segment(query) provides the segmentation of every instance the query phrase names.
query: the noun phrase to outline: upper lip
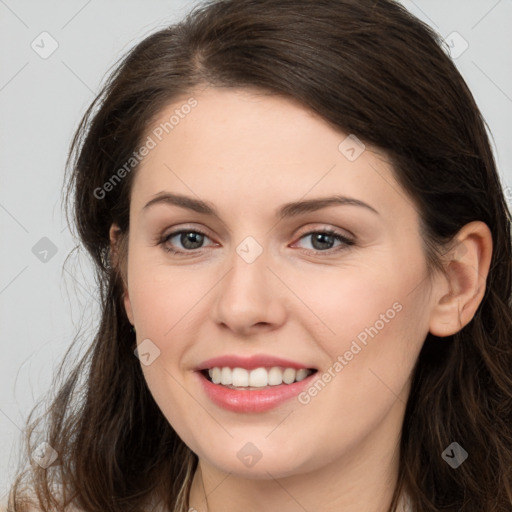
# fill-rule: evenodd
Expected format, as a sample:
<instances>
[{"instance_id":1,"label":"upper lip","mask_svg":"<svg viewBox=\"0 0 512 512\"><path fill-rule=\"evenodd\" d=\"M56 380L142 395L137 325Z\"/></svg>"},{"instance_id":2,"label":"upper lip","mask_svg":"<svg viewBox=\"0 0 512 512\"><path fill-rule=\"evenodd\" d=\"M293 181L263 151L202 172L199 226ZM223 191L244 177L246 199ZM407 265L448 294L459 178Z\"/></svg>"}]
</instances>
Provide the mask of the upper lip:
<instances>
[{"instance_id":1,"label":"upper lip","mask_svg":"<svg viewBox=\"0 0 512 512\"><path fill-rule=\"evenodd\" d=\"M249 370L261 367L273 367L278 366L287 368L304 369L315 369L305 364L290 360L284 359L279 357L268 355L255 355L248 357L243 357L228 354L228 355L221 356L209 359L199 364L196 370L199 371L216 367L244 368Z\"/></svg>"}]
</instances>

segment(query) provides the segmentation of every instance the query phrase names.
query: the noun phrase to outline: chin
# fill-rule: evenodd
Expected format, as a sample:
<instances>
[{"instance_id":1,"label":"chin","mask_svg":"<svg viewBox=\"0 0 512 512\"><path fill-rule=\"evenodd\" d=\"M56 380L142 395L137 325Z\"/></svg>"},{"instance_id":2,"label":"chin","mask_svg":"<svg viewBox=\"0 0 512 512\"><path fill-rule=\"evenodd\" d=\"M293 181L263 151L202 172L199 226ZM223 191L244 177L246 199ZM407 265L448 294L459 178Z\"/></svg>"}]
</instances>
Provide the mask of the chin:
<instances>
[{"instance_id":1,"label":"chin","mask_svg":"<svg viewBox=\"0 0 512 512\"><path fill-rule=\"evenodd\" d=\"M249 440L239 447L237 442L236 448L224 445L222 452L218 453L204 452L204 454L199 454L199 457L222 472L229 473L245 478L259 480L267 480L270 478L282 478L310 471L312 462L303 453L299 461L296 456L289 456L282 448L268 446L260 449L256 448L256 443L252 444Z\"/></svg>"}]
</instances>

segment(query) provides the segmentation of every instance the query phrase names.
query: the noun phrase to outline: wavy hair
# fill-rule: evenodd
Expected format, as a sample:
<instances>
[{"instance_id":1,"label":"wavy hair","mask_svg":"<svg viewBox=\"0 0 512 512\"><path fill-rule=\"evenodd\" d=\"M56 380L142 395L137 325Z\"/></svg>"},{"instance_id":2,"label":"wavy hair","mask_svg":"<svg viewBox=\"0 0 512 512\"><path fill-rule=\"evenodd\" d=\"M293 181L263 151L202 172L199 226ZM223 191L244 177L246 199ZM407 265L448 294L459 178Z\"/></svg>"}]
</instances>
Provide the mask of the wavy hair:
<instances>
[{"instance_id":1,"label":"wavy hair","mask_svg":"<svg viewBox=\"0 0 512 512\"><path fill-rule=\"evenodd\" d=\"M85 512L143 511L158 501L174 512L187 512L190 485L198 460L169 424L151 396L134 352L137 342L123 306L123 283L127 245L122 243L115 265L110 251L109 228L114 221L128 235L131 185L137 166L99 199L99 192L142 144L153 119L170 103L201 86L254 89L298 101L333 126L381 149L388 157L396 177L419 211L426 256L430 270L441 269L441 253L464 225L477 219L487 224L493 236L493 254L484 297L470 323L454 335L442 339L428 334L415 366L401 434L398 479L389 512L395 511L401 490L407 489L414 512L457 511L471 512L512 511L512 389L511 216L501 186L484 121L472 95L437 34L393 0L212 0L197 5L182 21L148 36L120 59L85 114L74 136L67 161L66 203L81 242L94 261L102 313L92 340L86 340L88 349L66 374L47 411L34 420L31 413L26 426L26 449L29 454L41 440L36 431L44 424L45 440L58 452L58 458L47 470L35 464L20 471L10 491L9 512L22 512L30 499L42 510L63 510L70 502ZM454 471L440 455L454 439L467 449L470 458Z\"/></svg>"}]
</instances>

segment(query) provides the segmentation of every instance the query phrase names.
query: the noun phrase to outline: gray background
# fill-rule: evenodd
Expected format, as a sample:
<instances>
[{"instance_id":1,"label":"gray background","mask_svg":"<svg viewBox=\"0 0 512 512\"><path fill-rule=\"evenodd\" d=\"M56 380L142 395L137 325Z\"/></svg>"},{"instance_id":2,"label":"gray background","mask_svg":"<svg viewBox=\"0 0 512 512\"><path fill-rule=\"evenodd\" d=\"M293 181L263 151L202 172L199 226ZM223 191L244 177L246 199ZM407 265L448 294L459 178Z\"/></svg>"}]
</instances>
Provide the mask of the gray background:
<instances>
[{"instance_id":1,"label":"gray background","mask_svg":"<svg viewBox=\"0 0 512 512\"><path fill-rule=\"evenodd\" d=\"M64 268L64 261L75 244L62 212L61 195L65 161L71 137L85 109L93 99L107 71L123 53L150 33L182 17L194 3L189 1L65 0L0 0L0 230L2 237L0 254L0 504L6 494L20 448L20 428L36 400L49 390L53 393L52 376L60 359L79 328L90 335L99 310L88 261L82 256L72 255ZM494 137L493 147L507 195L512 204L512 147L509 138L512 109L512 0L403 0L404 5L454 45L454 60L473 93ZM59 46L47 59L39 55L51 48L52 40L40 33L47 31Z\"/></svg>"}]
</instances>

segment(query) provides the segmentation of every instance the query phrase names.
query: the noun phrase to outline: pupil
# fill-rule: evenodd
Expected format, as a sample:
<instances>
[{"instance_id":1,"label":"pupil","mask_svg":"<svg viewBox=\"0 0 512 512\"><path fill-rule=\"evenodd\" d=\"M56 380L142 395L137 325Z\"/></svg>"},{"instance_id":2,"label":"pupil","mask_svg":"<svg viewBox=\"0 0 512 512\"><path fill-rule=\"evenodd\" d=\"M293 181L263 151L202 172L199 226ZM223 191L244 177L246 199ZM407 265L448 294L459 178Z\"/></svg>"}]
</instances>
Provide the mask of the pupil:
<instances>
[{"instance_id":1,"label":"pupil","mask_svg":"<svg viewBox=\"0 0 512 512\"><path fill-rule=\"evenodd\" d=\"M313 240L312 244L315 248L316 249L320 249L331 248L329 247L333 242L333 236L325 233L320 233L313 235ZM321 244L319 246L315 246L316 242L317 243Z\"/></svg>"},{"instance_id":2,"label":"pupil","mask_svg":"<svg viewBox=\"0 0 512 512\"><path fill-rule=\"evenodd\" d=\"M203 237L200 233L196 233L191 232L187 233L182 233L181 238L181 242L184 247L190 249L195 249L199 247L201 245ZM193 245L197 243L197 246Z\"/></svg>"}]
</instances>

